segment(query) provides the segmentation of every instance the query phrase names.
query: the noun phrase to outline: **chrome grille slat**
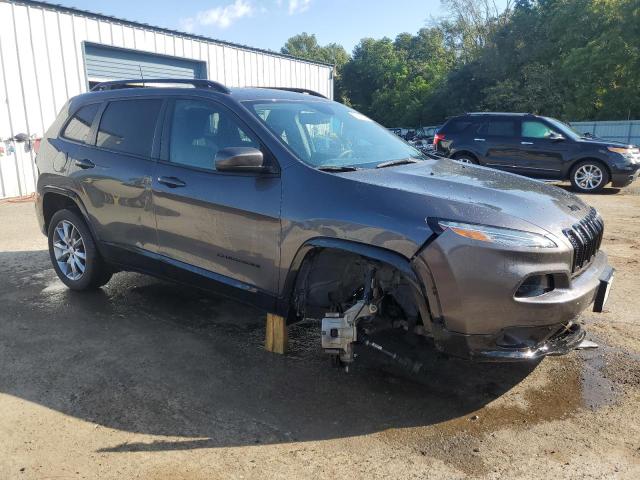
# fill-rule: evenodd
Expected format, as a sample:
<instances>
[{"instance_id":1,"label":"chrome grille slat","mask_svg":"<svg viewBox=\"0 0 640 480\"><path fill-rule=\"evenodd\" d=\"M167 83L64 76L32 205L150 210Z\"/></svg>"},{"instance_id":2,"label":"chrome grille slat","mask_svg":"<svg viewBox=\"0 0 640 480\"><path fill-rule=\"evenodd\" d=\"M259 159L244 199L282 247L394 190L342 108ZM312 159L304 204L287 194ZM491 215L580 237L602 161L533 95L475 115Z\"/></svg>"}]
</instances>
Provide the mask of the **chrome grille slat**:
<instances>
[{"instance_id":1,"label":"chrome grille slat","mask_svg":"<svg viewBox=\"0 0 640 480\"><path fill-rule=\"evenodd\" d=\"M591 262L597 253L601 245L604 229L604 223L601 217L599 217L595 209L592 208L584 218L570 228L564 230L564 234L568 239L573 247L574 251L572 265L572 273L576 273L587 267Z\"/></svg>"}]
</instances>

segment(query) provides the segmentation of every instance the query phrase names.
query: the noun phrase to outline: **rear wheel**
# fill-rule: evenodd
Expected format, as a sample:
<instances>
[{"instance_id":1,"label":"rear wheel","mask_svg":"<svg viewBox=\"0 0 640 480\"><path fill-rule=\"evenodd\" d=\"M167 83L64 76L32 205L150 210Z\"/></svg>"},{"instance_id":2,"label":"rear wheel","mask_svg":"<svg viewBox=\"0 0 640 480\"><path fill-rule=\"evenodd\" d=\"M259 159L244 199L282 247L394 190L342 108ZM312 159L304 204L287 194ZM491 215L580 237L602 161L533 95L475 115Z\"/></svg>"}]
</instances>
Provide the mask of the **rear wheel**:
<instances>
[{"instance_id":1,"label":"rear wheel","mask_svg":"<svg viewBox=\"0 0 640 480\"><path fill-rule=\"evenodd\" d=\"M113 274L98 252L94 241L89 230L84 221L78 214L70 210L65 209L56 212L50 220L48 232L49 253L55 271L62 282L73 290L84 290L98 288L107 283Z\"/></svg>"},{"instance_id":2,"label":"rear wheel","mask_svg":"<svg viewBox=\"0 0 640 480\"><path fill-rule=\"evenodd\" d=\"M470 155L466 154L459 154L454 157L454 161L455 160L461 163L472 164L478 164L477 160L475 158Z\"/></svg>"},{"instance_id":3,"label":"rear wheel","mask_svg":"<svg viewBox=\"0 0 640 480\"><path fill-rule=\"evenodd\" d=\"M572 168L570 180L574 189L579 192L590 193L601 191L603 188L610 180L608 171L600 162L588 160L579 163Z\"/></svg>"}]
</instances>

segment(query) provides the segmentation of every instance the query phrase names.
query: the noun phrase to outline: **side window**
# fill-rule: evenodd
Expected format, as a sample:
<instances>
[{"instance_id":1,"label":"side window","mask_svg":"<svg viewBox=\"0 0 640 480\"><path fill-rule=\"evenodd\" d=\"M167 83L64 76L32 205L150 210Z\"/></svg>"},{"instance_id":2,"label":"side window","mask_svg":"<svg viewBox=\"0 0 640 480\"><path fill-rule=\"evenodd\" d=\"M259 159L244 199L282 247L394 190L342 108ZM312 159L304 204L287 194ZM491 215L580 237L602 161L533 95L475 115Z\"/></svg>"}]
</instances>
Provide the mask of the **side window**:
<instances>
[{"instance_id":1,"label":"side window","mask_svg":"<svg viewBox=\"0 0 640 480\"><path fill-rule=\"evenodd\" d=\"M103 114L99 125L97 140L97 146L115 151L142 156L150 156L152 148L156 123L162 103L161 99L139 99L135 100L121 100L110 102Z\"/></svg>"},{"instance_id":2,"label":"side window","mask_svg":"<svg viewBox=\"0 0 640 480\"><path fill-rule=\"evenodd\" d=\"M522 137L527 138L535 138L539 139L546 138L550 137L554 132L550 127L543 123L538 121L522 121Z\"/></svg>"},{"instance_id":3,"label":"side window","mask_svg":"<svg viewBox=\"0 0 640 480\"><path fill-rule=\"evenodd\" d=\"M91 104L83 107L78 110L67 124L61 135L65 138L87 144L92 124L100 104Z\"/></svg>"},{"instance_id":4,"label":"side window","mask_svg":"<svg viewBox=\"0 0 640 480\"><path fill-rule=\"evenodd\" d=\"M516 137L516 121L507 119L490 119L479 129L478 133L484 135L488 136L511 137Z\"/></svg>"},{"instance_id":5,"label":"side window","mask_svg":"<svg viewBox=\"0 0 640 480\"><path fill-rule=\"evenodd\" d=\"M214 159L219 150L230 147L247 147L260 148L259 143L241 127L235 117L223 107L197 100L179 100L175 100L175 104L171 126L169 160L173 163L189 166L214 170L215 166Z\"/></svg>"},{"instance_id":6,"label":"side window","mask_svg":"<svg viewBox=\"0 0 640 480\"><path fill-rule=\"evenodd\" d=\"M443 133L447 133L454 134L463 132L473 124L473 120L467 117L461 117L463 118L453 119L445 125L442 129Z\"/></svg>"}]
</instances>

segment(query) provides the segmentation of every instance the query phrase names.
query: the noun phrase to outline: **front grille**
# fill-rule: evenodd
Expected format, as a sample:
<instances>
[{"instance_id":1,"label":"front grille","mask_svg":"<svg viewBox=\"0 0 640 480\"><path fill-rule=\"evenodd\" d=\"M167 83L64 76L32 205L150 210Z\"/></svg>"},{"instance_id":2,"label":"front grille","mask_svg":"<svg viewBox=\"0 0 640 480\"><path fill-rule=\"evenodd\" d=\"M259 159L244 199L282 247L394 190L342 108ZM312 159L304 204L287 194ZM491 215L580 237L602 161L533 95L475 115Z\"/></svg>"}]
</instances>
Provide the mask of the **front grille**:
<instances>
[{"instance_id":1,"label":"front grille","mask_svg":"<svg viewBox=\"0 0 640 480\"><path fill-rule=\"evenodd\" d=\"M571 243L574 251L572 265L572 273L578 273L589 265L599 250L603 236L604 227L604 223L602 219L592 207L587 216L578 223L574 224L571 228L565 229L564 233Z\"/></svg>"}]
</instances>

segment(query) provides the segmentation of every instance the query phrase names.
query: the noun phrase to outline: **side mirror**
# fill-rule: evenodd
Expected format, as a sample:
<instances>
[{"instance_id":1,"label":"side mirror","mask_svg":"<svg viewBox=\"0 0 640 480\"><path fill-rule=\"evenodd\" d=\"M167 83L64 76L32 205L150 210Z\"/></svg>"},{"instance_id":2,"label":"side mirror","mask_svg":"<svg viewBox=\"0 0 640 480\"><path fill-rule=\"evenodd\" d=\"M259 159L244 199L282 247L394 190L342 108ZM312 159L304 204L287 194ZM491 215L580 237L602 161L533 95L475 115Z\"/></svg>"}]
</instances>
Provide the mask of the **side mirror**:
<instances>
[{"instance_id":1,"label":"side mirror","mask_svg":"<svg viewBox=\"0 0 640 480\"><path fill-rule=\"evenodd\" d=\"M555 141L561 141L565 140L565 137L563 135L556 133L552 133L549 137L550 140Z\"/></svg>"},{"instance_id":2,"label":"side mirror","mask_svg":"<svg viewBox=\"0 0 640 480\"><path fill-rule=\"evenodd\" d=\"M273 173L275 169L265 164L264 154L258 149L250 147L229 147L221 150L216 154L214 161L216 170L220 171L241 172L268 173Z\"/></svg>"}]
</instances>

